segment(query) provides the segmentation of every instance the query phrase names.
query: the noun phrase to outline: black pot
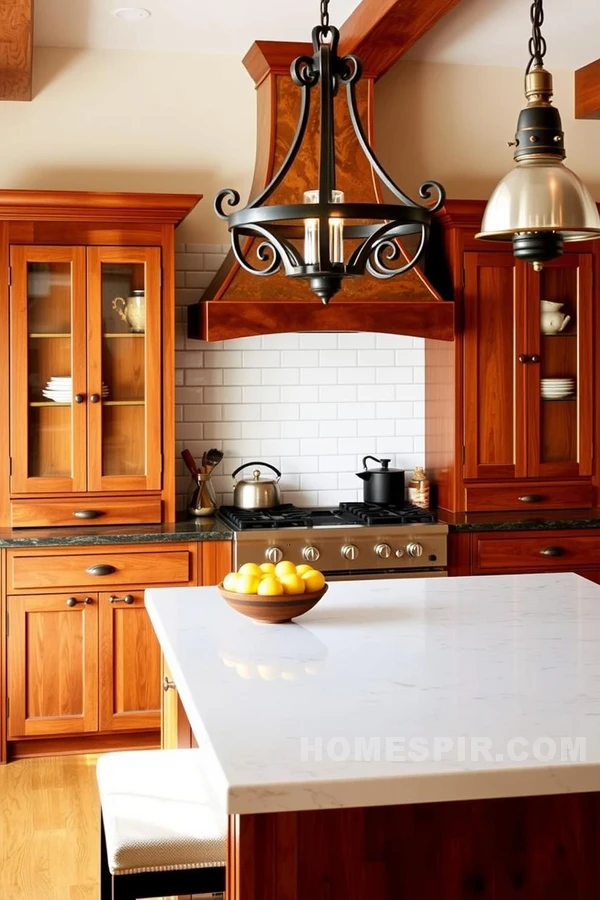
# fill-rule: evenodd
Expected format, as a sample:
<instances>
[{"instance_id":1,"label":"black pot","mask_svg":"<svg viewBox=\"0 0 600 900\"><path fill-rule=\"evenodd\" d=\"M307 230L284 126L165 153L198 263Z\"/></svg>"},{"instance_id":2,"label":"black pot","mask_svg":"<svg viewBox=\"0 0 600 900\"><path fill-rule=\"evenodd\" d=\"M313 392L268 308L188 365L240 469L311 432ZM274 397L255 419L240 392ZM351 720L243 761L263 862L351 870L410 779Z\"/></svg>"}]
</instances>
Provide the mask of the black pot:
<instances>
[{"instance_id":1,"label":"black pot","mask_svg":"<svg viewBox=\"0 0 600 900\"><path fill-rule=\"evenodd\" d=\"M404 470L389 468L390 459L378 459L372 456L365 456L363 460L364 470L356 475L363 480L363 502L385 505L400 505L404 504L405 486L405 474ZM380 464L381 468L367 469L367 460L372 460Z\"/></svg>"}]
</instances>

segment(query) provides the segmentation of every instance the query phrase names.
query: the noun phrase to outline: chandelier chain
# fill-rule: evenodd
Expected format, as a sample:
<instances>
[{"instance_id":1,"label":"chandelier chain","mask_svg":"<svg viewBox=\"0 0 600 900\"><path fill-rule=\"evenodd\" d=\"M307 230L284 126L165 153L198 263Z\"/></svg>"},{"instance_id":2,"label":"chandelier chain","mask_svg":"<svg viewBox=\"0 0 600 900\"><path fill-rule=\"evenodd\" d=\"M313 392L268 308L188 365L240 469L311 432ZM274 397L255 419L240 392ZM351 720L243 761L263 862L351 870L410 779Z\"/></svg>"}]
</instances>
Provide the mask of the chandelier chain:
<instances>
[{"instance_id":1,"label":"chandelier chain","mask_svg":"<svg viewBox=\"0 0 600 900\"><path fill-rule=\"evenodd\" d=\"M530 15L532 27L532 35L529 40L528 47L530 58L529 64L527 68L528 73L533 65L542 66L547 49L546 42L540 31L544 21L543 0L533 0L530 10Z\"/></svg>"},{"instance_id":2,"label":"chandelier chain","mask_svg":"<svg viewBox=\"0 0 600 900\"><path fill-rule=\"evenodd\" d=\"M321 0L320 6L321 22L321 26L325 34L327 34L329 30L329 13L328 9L329 5L329 0Z\"/></svg>"}]
</instances>

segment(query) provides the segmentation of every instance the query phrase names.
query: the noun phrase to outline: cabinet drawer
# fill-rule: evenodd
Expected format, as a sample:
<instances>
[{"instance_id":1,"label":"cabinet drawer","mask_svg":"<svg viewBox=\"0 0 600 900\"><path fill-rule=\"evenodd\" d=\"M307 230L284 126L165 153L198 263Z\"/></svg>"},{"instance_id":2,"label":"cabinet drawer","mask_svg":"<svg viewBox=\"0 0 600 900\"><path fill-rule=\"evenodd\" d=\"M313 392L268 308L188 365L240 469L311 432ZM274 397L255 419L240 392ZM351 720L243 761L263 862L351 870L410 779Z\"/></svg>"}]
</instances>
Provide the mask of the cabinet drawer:
<instances>
[{"instance_id":1,"label":"cabinet drawer","mask_svg":"<svg viewBox=\"0 0 600 900\"><path fill-rule=\"evenodd\" d=\"M600 534L576 535L560 532L547 531L535 534L521 534L509 537L502 537L495 535L474 535L473 562L473 574L481 574L491 571L511 570L526 571L572 570L600 565Z\"/></svg>"},{"instance_id":2,"label":"cabinet drawer","mask_svg":"<svg viewBox=\"0 0 600 900\"><path fill-rule=\"evenodd\" d=\"M74 497L69 499L43 500L12 500L11 505L11 523L13 527L89 526L107 525L160 523L161 519L161 498L143 498L132 501L131 497L123 498L94 499L87 497L79 499Z\"/></svg>"},{"instance_id":3,"label":"cabinet drawer","mask_svg":"<svg viewBox=\"0 0 600 900\"><path fill-rule=\"evenodd\" d=\"M592 504L592 484L558 484L533 482L526 484L512 484L466 485L466 511L522 510L530 511L540 508L556 509L573 508L590 508Z\"/></svg>"},{"instance_id":4,"label":"cabinet drawer","mask_svg":"<svg viewBox=\"0 0 600 900\"><path fill-rule=\"evenodd\" d=\"M45 552L33 549L8 551L8 562L7 569L9 590L25 590L84 587L101 590L110 585L143 586L150 584L187 584L195 578L194 550L187 545L183 548L164 550L146 545L143 550L126 552L100 548L96 551L89 548Z\"/></svg>"}]
</instances>

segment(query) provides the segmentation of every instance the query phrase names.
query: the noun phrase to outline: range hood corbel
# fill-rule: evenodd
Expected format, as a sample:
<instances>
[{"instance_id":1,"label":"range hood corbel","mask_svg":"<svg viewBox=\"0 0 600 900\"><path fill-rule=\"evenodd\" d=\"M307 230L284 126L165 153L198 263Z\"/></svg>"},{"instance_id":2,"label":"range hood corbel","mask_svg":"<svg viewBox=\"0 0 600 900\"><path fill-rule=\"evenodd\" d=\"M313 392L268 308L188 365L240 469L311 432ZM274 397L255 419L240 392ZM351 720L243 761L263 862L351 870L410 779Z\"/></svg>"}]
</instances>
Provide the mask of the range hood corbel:
<instances>
[{"instance_id":1,"label":"range hood corbel","mask_svg":"<svg viewBox=\"0 0 600 900\"><path fill-rule=\"evenodd\" d=\"M345 280L340 291L326 307L317 301L308 286L278 273L267 278L258 278L244 271L230 251L201 300L188 308L188 334L190 338L213 341L265 334L301 331L366 331L408 335L450 341L454 336L454 305L441 297L419 269L415 268L394 279L382 282L368 276ZM285 155L294 135L301 93L289 76L290 63L298 56L312 52L309 43L255 42L244 59L244 65L256 84L258 107L257 152L251 196L257 196L269 182ZM336 103L336 133L339 137L338 160L339 188L358 202L381 202L378 185L354 135L346 103ZM284 180L271 197L272 203L289 203L300 197L307 186L316 183L318 152L318 115L312 110L302 151ZM357 86L359 110L371 144L373 140L374 75L366 72Z\"/></svg>"}]
</instances>

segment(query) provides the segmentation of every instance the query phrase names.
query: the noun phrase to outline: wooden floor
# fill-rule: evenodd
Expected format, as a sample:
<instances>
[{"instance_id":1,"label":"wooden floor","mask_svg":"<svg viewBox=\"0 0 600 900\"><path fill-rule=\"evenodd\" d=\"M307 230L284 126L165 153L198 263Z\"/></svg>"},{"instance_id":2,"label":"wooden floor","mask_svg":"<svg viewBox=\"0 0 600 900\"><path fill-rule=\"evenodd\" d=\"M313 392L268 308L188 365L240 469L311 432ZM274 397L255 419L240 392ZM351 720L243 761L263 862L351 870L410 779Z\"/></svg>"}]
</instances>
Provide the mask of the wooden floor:
<instances>
[{"instance_id":1,"label":"wooden floor","mask_svg":"<svg viewBox=\"0 0 600 900\"><path fill-rule=\"evenodd\" d=\"M98 900L98 803L95 779L95 755L44 758L16 761L0 767L0 897L4 900Z\"/></svg>"},{"instance_id":2,"label":"wooden floor","mask_svg":"<svg viewBox=\"0 0 600 900\"><path fill-rule=\"evenodd\" d=\"M20 760L0 767L0 900L98 900L98 830L99 816L95 772L96 754Z\"/></svg>"}]
</instances>

